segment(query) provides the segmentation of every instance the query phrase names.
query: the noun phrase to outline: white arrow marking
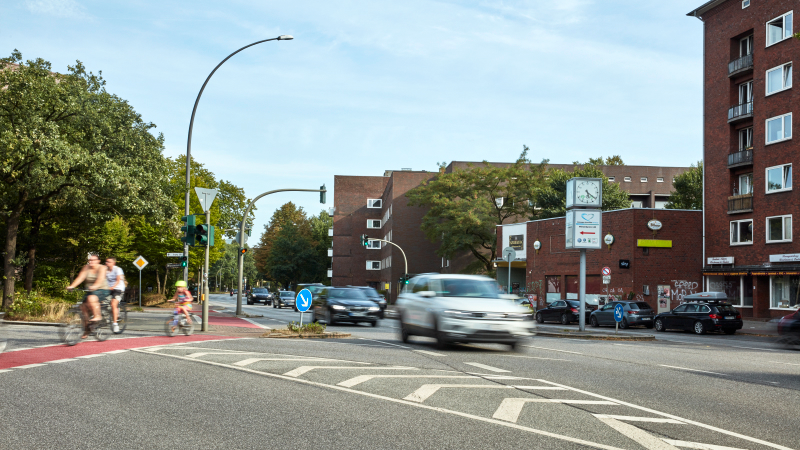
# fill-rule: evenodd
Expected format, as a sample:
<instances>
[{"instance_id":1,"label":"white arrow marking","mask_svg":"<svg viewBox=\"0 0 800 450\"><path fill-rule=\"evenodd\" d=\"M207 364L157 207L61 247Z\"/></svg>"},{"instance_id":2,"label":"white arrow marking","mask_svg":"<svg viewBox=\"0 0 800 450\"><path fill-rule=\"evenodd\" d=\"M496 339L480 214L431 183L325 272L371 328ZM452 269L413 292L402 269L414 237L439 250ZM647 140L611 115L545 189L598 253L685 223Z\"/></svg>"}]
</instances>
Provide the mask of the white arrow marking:
<instances>
[{"instance_id":1,"label":"white arrow marking","mask_svg":"<svg viewBox=\"0 0 800 450\"><path fill-rule=\"evenodd\" d=\"M643 447L649 450L678 450L676 447L664 441L641 429L613 418L609 417L599 417L599 419L622 434L638 443Z\"/></svg>"},{"instance_id":2,"label":"white arrow marking","mask_svg":"<svg viewBox=\"0 0 800 450\"><path fill-rule=\"evenodd\" d=\"M681 447L694 449L707 450L746 450L744 449L724 446L709 444L700 443L677 440L673 440L662 438L667 443L677 447Z\"/></svg>"},{"instance_id":3,"label":"white arrow marking","mask_svg":"<svg viewBox=\"0 0 800 450\"><path fill-rule=\"evenodd\" d=\"M472 376L454 376L432 375L360 375L345 381L338 383L339 386L348 387L352 387L375 378L458 378L462 379L467 378L472 379L479 378Z\"/></svg>"},{"instance_id":4,"label":"white arrow marking","mask_svg":"<svg viewBox=\"0 0 800 450\"><path fill-rule=\"evenodd\" d=\"M417 368L409 367L404 367L400 366L396 367L348 367L326 366L302 366L295 369L285 373L284 376L294 377L298 377L312 370L317 369L359 369L366 370L370 369L375 370L418 370Z\"/></svg>"},{"instance_id":5,"label":"white arrow marking","mask_svg":"<svg viewBox=\"0 0 800 450\"><path fill-rule=\"evenodd\" d=\"M570 404L593 405L618 405L617 403L609 401L597 400L579 400L557 399L541 399L519 398L505 398L494 414L493 418L512 422L516 422L523 408L526 403L551 403Z\"/></svg>"},{"instance_id":6,"label":"white arrow marking","mask_svg":"<svg viewBox=\"0 0 800 450\"><path fill-rule=\"evenodd\" d=\"M510 371L478 363L472 362L464 362L464 364L470 365L476 367L494 372L510 372Z\"/></svg>"}]
</instances>

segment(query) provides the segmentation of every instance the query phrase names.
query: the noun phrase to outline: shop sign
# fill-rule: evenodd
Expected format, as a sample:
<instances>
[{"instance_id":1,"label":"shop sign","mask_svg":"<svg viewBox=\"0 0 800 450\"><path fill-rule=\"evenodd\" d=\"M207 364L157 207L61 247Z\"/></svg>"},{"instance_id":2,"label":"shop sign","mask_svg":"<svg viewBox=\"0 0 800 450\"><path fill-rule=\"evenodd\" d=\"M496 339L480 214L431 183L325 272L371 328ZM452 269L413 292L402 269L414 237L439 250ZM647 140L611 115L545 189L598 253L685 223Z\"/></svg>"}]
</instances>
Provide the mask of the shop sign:
<instances>
[{"instance_id":1,"label":"shop sign","mask_svg":"<svg viewBox=\"0 0 800 450\"><path fill-rule=\"evenodd\" d=\"M753 271L755 272L751 272L751 275L756 276L779 276L796 275L800 275L800 272L796 271L767 271L757 272Z\"/></svg>"},{"instance_id":2,"label":"shop sign","mask_svg":"<svg viewBox=\"0 0 800 450\"><path fill-rule=\"evenodd\" d=\"M781 262L800 262L800 253L793 254L785 254L769 255L769 260L771 263L776 262L780 263Z\"/></svg>"},{"instance_id":3,"label":"shop sign","mask_svg":"<svg viewBox=\"0 0 800 450\"><path fill-rule=\"evenodd\" d=\"M660 221L656 219L651 219L653 220L648 221L647 226L650 230L655 231L657 231L661 229L663 225Z\"/></svg>"},{"instance_id":4,"label":"shop sign","mask_svg":"<svg viewBox=\"0 0 800 450\"><path fill-rule=\"evenodd\" d=\"M538 240L536 240L533 245L535 250L537 250L538 251L541 247L541 242Z\"/></svg>"},{"instance_id":5,"label":"shop sign","mask_svg":"<svg viewBox=\"0 0 800 450\"><path fill-rule=\"evenodd\" d=\"M703 275L708 276L745 276L749 275L749 273L745 271L744 272L726 271L719 271L713 272L703 272Z\"/></svg>"},{"instance_id":6,"label":"shop sign","mask_svg":"<svg viewBox=\"0 0 800 450\"><path fill-rule=\"evenodd\" d=\"M647 239L637 239L637 246L639 247L668 248L672 248L672 240Z\"/></svg>"},{"instance_id":7,"label":"shop sign","mask_svg":"<svg viewBox=\"0 0 800 450\"><path fill-rule=\"evenodd\" d=\"M734 262L734 257L709 257L708 259L707 257L708 263L709 265L720 264L733 264Z\"/></svg>"},{"instance_id":8,"label":"shop sign","mask_svg":"<svg viewBox=\"0 0 800 450\"><path fill-rule=\"evenodd\" d=\"M523 250L524 248L524 236L522 235L512 235L510 236L509 237L509 246L515 249L516 250Z\"/></svg>"},{"instance_id":9,"label":"shop sign","mask_svg":"<svg viewBox=\"0 0 800 450\"><path fill-rule=\"evenodd\" d=\"M631 264L629 260L619 260L619 268L624 269L629 269L631 265Z\"/></svg>"}]
</instances>

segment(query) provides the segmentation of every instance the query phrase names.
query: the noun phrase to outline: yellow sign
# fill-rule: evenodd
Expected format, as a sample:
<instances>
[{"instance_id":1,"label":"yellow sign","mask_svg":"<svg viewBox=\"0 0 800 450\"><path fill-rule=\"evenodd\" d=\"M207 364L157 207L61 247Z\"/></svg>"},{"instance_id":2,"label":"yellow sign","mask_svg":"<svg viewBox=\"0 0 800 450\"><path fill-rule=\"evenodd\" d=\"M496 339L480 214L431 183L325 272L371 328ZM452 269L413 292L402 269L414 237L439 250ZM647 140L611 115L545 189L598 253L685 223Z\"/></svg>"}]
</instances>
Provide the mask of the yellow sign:
<instances>
[{"instance_id":1,"label":"yellow sign","mask_svg":"<svg viewBox=\"0 0 800 450\"><path fill-rule=\"evenodd\" d=\"M134 265L141 271L144 267L148 265L148 263L142 256L138 256L133 262Z\"/></svg>"},{"instance_id":2,"label":"yellow sign","mask_svg":"<svg viewBox=\"0 0 800 450\"><path fill-rule=\"evenodd\" d=\"M645 239L637 239L637 247L651 247L668 248L672 248L672 240Z\"/></svg>"}]
</instances>

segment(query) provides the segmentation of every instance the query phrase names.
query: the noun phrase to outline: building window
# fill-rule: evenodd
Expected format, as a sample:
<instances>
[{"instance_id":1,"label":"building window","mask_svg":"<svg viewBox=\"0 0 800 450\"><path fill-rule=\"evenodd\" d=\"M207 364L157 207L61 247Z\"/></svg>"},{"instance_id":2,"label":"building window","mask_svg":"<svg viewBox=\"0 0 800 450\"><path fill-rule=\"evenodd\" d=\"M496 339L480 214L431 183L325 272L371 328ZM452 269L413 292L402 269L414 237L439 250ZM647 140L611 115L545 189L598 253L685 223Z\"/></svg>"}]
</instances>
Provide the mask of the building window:
<instances>
[{"instance_id":1,"label":"building window","mask_svg":"<svg viewBox=\"0 0 800 450\"><path fill-rule=\"evenodd\" d=\"M742 3L742 9L744 9L750 6L750 0L743 0Z\"/></svg>"},{"instance_id":2,"label":"building window","mask_svg":"<svg viewBox=\"0 0 800 450\"><path fill-rule=\"evenodd\" d=\"M747 220L733 221L730 222L730 245L752 245L753 241L753 222L752 218Z\"/></svg>"},{"instance_id":3,"label":"building window","mask_svg":"<svg viewBox=\"0 0 800 450\"><path fill-rule=\"evenodd\" d=\"M753 49L753 35L740 39L740 58L751 54Z\"/></svg>"},{"instance_id":4,"label":"building window","mask_svg":"<svg viewBox=\"0 0 800 450\"><path fill-rule=\"evenodd\" d=\"M734 195L749 195L753 193L753 189L752 182L753 177L752 173L745 174L739 175L738 180L738 187L733 191L735 191Z\"/></svg>"},{"instance_id":5,"label":"building window","mask_svg":"<svg viewBox=\"0 0 800 450\"><path fill-rule=\"evenodd\" d=\"M640 180L642 182L648 182L648 178L646 177L641 177Z\"/></svg>"},{"instance_id":6,"label":"building window","mask_svg":"<svg viewBox=\"0 0 800 450\"><path fill-rule=\"evenodd\" d=\"M753 98L752 81L747 82L743 83L738 86L739 90L739 105L746 104L752 102ZM751 112L748 108L747 112Z\"/></svg>"},{"instance_id":7,"label":"building window","mask_svg":"<svg viewBox=\"0 0 800 450\"><path fill-rule=\"evenodd\" d=\"M441 268L450 267L450 260L448 259L442 258L442 263Z\"/></svg>"},{"instance_id":8,"label":"building window","mask_svg":"<svg viewBox=\"0 0 800 450\"><path fill-rule=\"evenodd\" d=\"M663 183L664 182L664 178L662 177L657 177L657 180L655 180L659 183Z\"/></svg>"},{"instance_id":9,"label":"building window","mask_svg":"<svg viewBox=\"0 0 800 450\"><path fill-rule=\"evenodd\" d=\"M613 177L608 177L608 181L610 182L614 182L615 181L615 177L611 176Z\"/></svg>"},{"instance_id":10,"label":"building window","mask_svg":"<svg viewBox=\"0 0 800 450\"><path fill-rule=\"evenodd\" d=\"M792 239L792 215L787 215L783 216L766 217L767 233L767 243L784 242L790 242Z\"/></svg>"},{"instance_id":11,"label":"building window","mask_svg":"<svg viewBox=\"0 0 800 450\"><path fill-rule=\"evenodd\" d=\"M787 63L769 70L766 73L766 96L791 88L792 86L792 63Z\"/></svg>"},{"instance_id":12,"label":"building window","mask_svg":"<svg viewBox=\"0 0 800 450\"><path fill-rule=\"evenodd\" d=\"M366 248L369 249L380 249L381 247L381 242L377 240L369 240L368 239Z\"/></svg>"},{"instance_id":13,"label":"building window","mask_svg":"<svg viewBox=\"0 0 800 450\"><path fill-rule=\"evenodd\" d=\"M370 229L380 229L381 227L381 220L374 219L371 219L367 220L367 228Z\"/></svg>"},{"instance_id":14,"label":"building window","mask_svg":"<svg viewBox=\"0 0 800 450\"><path fill-rule=\"evenodd\" d=\"M367 208L381 208L382 206L382 200L380 199L368 199L367 206Z\"/></svg>"},{"instance_id":15,"label":"building window","mask_svg":"<svg viewBox=\"0 0 800 450\"><path fill-rule=\"evenodd\" d=\"M767 131L766 136L766 145L791 139L792 135L792 113L782 115L767 119L766 124Z\"/></svg>"},{"instance_id":16,"label":"building window","mask_svg":"<svg viewBox=\"0 0 800 450\"><path fill-rule=\"evenodd\" d=\"M766 193L772 193L786 191L792 189L792 164L787 164L785 165L770 167L766 169Z\"/></svg>"},{"instance_id":17,"label":"building window","mask_svg":"<svg viewBox=\"0 0 800 450\"><path fill-rule=\"evenodd\" d=\"M798 304L798 291L800 287L800 276L770 276L770 288L771 308L796 308Z\"/></svg>"},{"instance_id":18,"label":"building window","mask_svg":"<svg viewBox=\"0 0 800 450\"><path fill-rule=\"evenodd\" d=\"M380 270L381 268L381 261L366 261L366 270Z\"/></svg>"},{"instance_id":19,"label":"building window","mask_svg":"<svg viewBox=\"0 0 800 450\"><path fill-rule=\"evenodd\" d=\"M557 275L555 276L545 276L546 292L546 301L548 304L561 299L561 277Z\"/></svg>"},{"instance_id":20,"label":"building window","mask_svg":"<svg viewBox=\"0 0 800 450\"><path fill-rule=\"evenodd\" d=\"M740 129L738 133L739 137L739 151L742 151L753 148L753 128L751 127Z\"/></svg>"},{"instance_id":21,"label":"building window","mask_svg":"<svg viewBox=\"0 0 800 450\"><path fill-rule=\"evenodd\" d=\"M631 182L631 177L624 177L624 182Z\"/></svg>"},{"instance_id":22,"label":"building window","mask_svg":"<svg viewBox=\"0 0 800 450\"><path fill-rule=\"evenodd\" d=\"M767 31L767 46L769 46L791 37L793 28L792 19L793 15L791 11L766 23Z\"/></svg>"}]
</instances>

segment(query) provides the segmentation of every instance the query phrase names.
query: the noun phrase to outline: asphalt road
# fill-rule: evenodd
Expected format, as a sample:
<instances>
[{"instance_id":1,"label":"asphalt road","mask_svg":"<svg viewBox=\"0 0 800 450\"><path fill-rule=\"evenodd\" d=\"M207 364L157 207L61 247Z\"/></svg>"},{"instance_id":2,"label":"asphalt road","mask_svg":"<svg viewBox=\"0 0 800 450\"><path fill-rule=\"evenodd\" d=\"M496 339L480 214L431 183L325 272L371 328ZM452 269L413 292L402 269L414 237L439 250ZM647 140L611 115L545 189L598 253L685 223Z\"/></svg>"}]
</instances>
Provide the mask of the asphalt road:
<instances>
[{"instance_id":1,"label":"asphalt road","mask_svg":"<svg viewBox=\"0 0 800 450\"><path fill-rule=\"evenodd\" d=\"M152 345L144 332L125 333L126 339L79 345L70 349L127 345L127 349L0 371L3 398L0 409L4 422L0 448L84 448L89 445L116 448L396 448L476 449L501 448L741 449L800 448L795 419L800 401L800 353L772 348L767 340L744 336L695 336L683 333L658 334L659 341L626 343L535 337L514 353L502 345L457 345L441 351L429 339L415 338L407 345L398 340L395 321L386 320L378 327L344 325L332 328L353 333L352 339L326 340L237 339ZM53 343L54 329L7 326L11 346ZM276 328L298 318L295 312L257 305L243 307L246 313L266 316L252 320ZM210 304L230 308L230 298L213 296ZM0 355L1 362L14 352Z\"/></svg>"}]
</instances>

